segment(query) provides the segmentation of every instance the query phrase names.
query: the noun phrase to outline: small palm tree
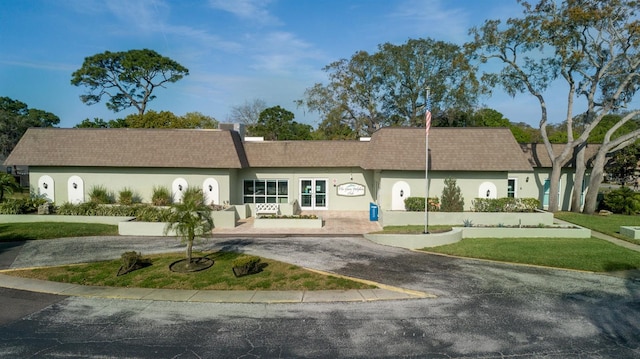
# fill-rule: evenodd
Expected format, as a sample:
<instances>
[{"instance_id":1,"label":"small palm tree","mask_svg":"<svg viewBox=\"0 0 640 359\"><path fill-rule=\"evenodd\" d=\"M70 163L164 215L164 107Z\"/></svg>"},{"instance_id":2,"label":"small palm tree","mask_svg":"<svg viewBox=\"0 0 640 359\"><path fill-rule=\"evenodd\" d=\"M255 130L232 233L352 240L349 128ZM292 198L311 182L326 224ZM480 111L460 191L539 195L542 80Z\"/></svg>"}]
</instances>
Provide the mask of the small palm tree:
<instances>
[{"instance_id":1,"label":"small palm tree","mask_svg":"<svg viewBox=\"0 0 640 359\"><path fill-rule=\"evenodd\" d=\"M9 174L4 173L0 173L0 202L2 202L4 198L5 193L9 194L13 194L15 190L19 190L20 188L19 184L18 184L13 176Z\"/></svg>"},{"instance_id":2,"label":"small palm tree","mask_svg":"<svg viewBox=\"0 0 640 359\"><path fill-rule=\"evenodd\" d=\"M175 203L171 205L171 214L167 225L165 228L165 234L174 229L180 239L187 244L186 255L188 262L187 267L192 263L192 249L195 238L208 236L213 228L213 220L211 216L211 207L205 204L205 199L201 189L189 187L184 193L181 203Z\"/></svg>"}]
</instances>

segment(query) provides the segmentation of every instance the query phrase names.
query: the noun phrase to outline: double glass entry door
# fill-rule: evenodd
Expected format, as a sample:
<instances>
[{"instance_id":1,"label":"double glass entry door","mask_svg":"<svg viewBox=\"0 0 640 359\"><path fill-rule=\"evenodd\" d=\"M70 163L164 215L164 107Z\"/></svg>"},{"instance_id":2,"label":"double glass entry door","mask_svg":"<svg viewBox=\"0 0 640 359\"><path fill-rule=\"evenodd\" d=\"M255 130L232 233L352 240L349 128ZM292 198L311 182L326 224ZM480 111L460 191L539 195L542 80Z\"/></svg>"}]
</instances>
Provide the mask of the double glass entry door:
<instances>
[{"instance_id":1,"label":"double glass entry door","mask_svg":"<svg viewBox=\"0 0 640 359\"><path fill-rule=\"evenodd\" d=\"M327 179L302 179L300 182L300 205L303 210L316 210L327 209Z\"/></svg>"}]
</instances>

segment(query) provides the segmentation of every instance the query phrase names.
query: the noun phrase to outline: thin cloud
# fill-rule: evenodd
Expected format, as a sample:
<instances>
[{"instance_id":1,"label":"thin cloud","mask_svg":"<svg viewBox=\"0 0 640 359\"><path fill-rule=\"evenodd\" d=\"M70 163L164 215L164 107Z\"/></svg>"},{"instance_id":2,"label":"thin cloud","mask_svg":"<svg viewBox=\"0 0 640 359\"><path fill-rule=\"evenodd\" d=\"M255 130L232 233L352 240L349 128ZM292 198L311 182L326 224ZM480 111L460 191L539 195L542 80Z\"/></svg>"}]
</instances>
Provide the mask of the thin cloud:
<instances>
[{"instance_id":1,"label":"thin cloud","mask_svg":"<svg viewBox=\"0 0 640 359\"><path fill-rule=\"evenodd\" d=\"M304 61L320 59L322 54L310 44L299 38L295 34L287 32L272 32L254 42L261 45L253 50L254 54L252 58L256 61L251 67L255 69L279 73L290 73L298 69L310 69Z\"/></svg>"},{"instance_id":2,"label":"thin cloud","mask_svg":"<svg viewBox=\"0 0 640 359\"><path fill-rule=\"evenodd\" d=\"M168 16L170 10L168 4L160 0L139 0L135 1L123 0L111 0L106 2L107 8L114 16L122 21L135 26L142 31L154 32L157 30L158 24L162 24Z\"/></svg>"},{"instance_id":3,"label":"thin cloud","mask_svg":"<svg viewBox=\"0 0 640 359\"><path fill-rule=\"evenodd\" d=\"M441 0L407 0L399 3L394 11L390 14L390 18L394 19L405 26L413 28L413 32L423 33L424 37L428 37L444 39L455 42L462 42L466 40L468 31L470 27L470 15L465 9L452 7L446 8L444 7Z\"/></svg>"},{"instance_id":4,"label":"thin cloud","mask_svg":"<svg viewBox=\"0 0 640 359\"><path fill-rule=\"evenodd\" d=\"M74 71L77 69L77 65L64 64L60 63L30 62L32 61L6 60L0 60L0 64L5 65L19 67L30 68L44 70L64 71L67 72Z\"/></svg>"},{"instance_id":5,"label":"thin cloud","mask_svg":"<svg viewBox=\"0 0 640 359\"><path fill-rule=\"evenodd\" d=\"M210 0L209 3L212 8L228 12L244 20L249 20L261 25L280 25L281 21L271 14L266 8L271 2L271 0L236 0L232 1L226 0Z\"/></svg>"}]
</instances>

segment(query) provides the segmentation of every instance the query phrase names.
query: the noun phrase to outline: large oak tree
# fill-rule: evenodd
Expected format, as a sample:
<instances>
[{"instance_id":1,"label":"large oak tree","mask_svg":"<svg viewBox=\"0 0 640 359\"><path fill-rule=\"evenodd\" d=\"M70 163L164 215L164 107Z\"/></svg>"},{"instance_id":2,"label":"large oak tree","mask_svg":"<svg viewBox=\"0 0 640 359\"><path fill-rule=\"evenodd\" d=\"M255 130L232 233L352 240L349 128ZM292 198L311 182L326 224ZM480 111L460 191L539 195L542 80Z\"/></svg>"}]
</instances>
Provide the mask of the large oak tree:
<instances>
[{"instance_id":1,"label":"large oak tree","mask_svg":"<svg viewBox=\"0 0 640 359\"><path fill-rule=\"evenodd\" d=\"M325 128L334 127L340 130L343 125L351 127L357 135L366 136L385 126L424 125L423 120L424 107L428 91L433 105L432 111L436 120L442 111L438 109L456 108L461 111L469 110L475 106L479 87L475 77L475 71L460 47L456 45L431 39L412 39L401 45L382 44L376 53L370 54L365 51L358 51L349 59L341 59L330 64L323 69L328 75L328 84L319 83L306 90L304 99L297 101L298 105L320 114L323 122L320 126Z\"/></svg>"},{"instance_id":2,"label":"large oak tree","mask_svg":"<svg viewBox=\"0 0 640 359\"><path fill-rule=\"evenodd\" d=\"M597 193L603 178L603 170L608 154L632 143L640 135L640 131L634 131L613 139L612 135L623 125L637 116L640 111L625 109L633 100L640 85L638 45L640 41L640 23L637 16L639 1L629 0L541 0L535 3L519 0L523 7L523 17L508 19L504 24L498 20L488 20L480 27L470 30L475 40L466 46L483 61L498 60L503 66L499 72L486 73L482 78L491 86L501 86L511 95L526 93L536 98L540 106L539 128L544 145L553 165L550 180L550 194L558 193L562 167L575 155L576 161L575 184L573 194L572 210L579 211L581 188L586 168L584 152L590 133L607 114L626 111L619 121L608 130L594 160L588 191L585 197L584 212L589 214L595 211ZM546 90L555 81L563 81L567 90L564 104L566 141L561 150L556 151L551 144L547 131L549 123L547 95ZM586 102L586 109L579 115L587 121L576 135L574 103L579 100ZM549 211L557 211L559 198L552 194L549 199Z\"/></svg>"},{"instance_id":3,"label":"large oak tree","mask_svg":"<svg viewBox=\"0 0 640 359\"><path fill-rule=\"evenodd\" d=\"M30 108L23 102L6 97L0 97L0 158L6 157L12 150L29 127L53 127L61 121L56 115L42 110Z\"/></svg>"},{"instance_id":4,"label":"large oak tree","mask_svg":"<svg viewBox=\"0 0 640 359\"><path fill-rule=\"evenodd\" d=\"M148 103L156 97L153 92L156 88L161 87L168 83L174 83L189 74L189 70L170 58L165 57L152 50L142 49L123 52L112 52L108 51L85 58L82 67L72 74L71 84L78 86L85 86L89 89L86 94L79 96L82 102L90 105L100 102L104 96L109 98L106 105L110 110L117 112L134 106L140 115L144 114Z\"/></svg>"}]
</instances>

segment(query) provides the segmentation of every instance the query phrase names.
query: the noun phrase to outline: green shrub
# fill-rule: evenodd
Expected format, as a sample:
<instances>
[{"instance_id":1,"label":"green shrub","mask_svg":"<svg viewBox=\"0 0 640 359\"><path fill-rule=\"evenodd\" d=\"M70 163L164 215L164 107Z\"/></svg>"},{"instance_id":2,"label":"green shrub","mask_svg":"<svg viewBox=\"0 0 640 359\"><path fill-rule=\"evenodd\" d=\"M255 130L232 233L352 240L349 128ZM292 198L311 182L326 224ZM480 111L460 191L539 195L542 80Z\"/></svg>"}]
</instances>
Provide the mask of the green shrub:
<instances>
[{"instance_id":1,"label":"green shrub","mask_svg":"<svg viewBox=\"0 0 640 359\"><path fill-rule=\"evenodd\" d=\"M151 206L147 204L121 205L101 205L93 202L89 202L80 204L73 204L66 202L56 209L57 214L62 215L95 216L112 216L135 217L138 221L153 222L167 222L171 214L170 208L159 208Z\"/></svg>"},{"instance_id":2,"label":"green shrub","mask_svg":"<svg viewBox=\"0 0 640 359\"><path fill-rule=\"evenodd\" d=\"M121 255L121 262L123 267L126 268L131 268L142 259L141 254L141 253L133 251L129 251L131 252L126 252Z\"/></svg>"},{"instance_id":3,"label":"green shrub","mask_svg":"<svg viewBox=\"0 0 640 359\"><path fill-rule=\"evenodd\" d=\"M441 201L440 211L447 212L462 212L464 209L464 199L461 194L461 190L459 186L456 185L456 180L452 178L446 178L444 181L445 186L442 192Z\"/></svg>"},{"instance_id":4,"label":"green shrub","mask_svg":"<svg viewBox=\"0 0 640 359\"><path fill-rule=\"evenodd\" d=\"M257 266L258 264L261 260L260 258L256 256L242 255L233 260L232 265L234 267L249 267L251 268Z\"/></svg>"},{"instance_id":5,"label":"green shrub","mask_svg":"<svg viewBox=\"0 0 640 359\"><path fill-rule=\"evenodd\" d=\"M154 185L152 199L152 204L156 206L167 206L171 204L172 200L172 198L170 190L166 187L155 187Z\"/></svg>"},{"instance_id":6,"label":"green shrub","mask_svg":"<svg viewBox=\"0 0 640 359\"><path fill-rule=\"evenodd\" d=\"M139 206L136 211L135 216L137 221L148 222L168 222L170 218L171 214L171 208L160 208L149 206Z\"/></svg>"},{"instance_id":7,"label":"green shrub","mask_svg":"<svg viewBox=\"0 0 640 359\"><path fill-rule=\"evenodd\" d=\"M0 203L0 214L25 214L37 212L39 206L47 202L47 200L40 196L31 196L27 198L8 199L4 202Z\"/></svg>"},{"instance_id":8,"label":"green shrub","mask_svg":"<svg viewBox=\"0 0 640 359\"><path fill-rule=\"evenodd\" d=\"M494 199L490 198L477 198L472 201L472 211L479 212L532 212L540 207L540 201L534 198L519 198L505 197L503 198L498 198Z\"/></svg>"},{"instance_id":9,"label":"green shrub","mask_svg":"<svg viewBox=\"0 0 640 359\"><path fill-rule=\"evenodd\" d=\"M112 193L107 190L105 186L93 186L89 192L90 202L101 204L109 204L114 203L114 197Z\"/></svg>"},{"instance_id":10,"label":"green shrub","mask_svg":"<svg viewBox=\"0 0 640 359\"><path fill-rule=\"evenodd\" d=\"M420 212L425 210L425 201L424 197L407 197L405 200L405 209L408 211ZM434 212L439 211L440 207L439 199L436 197L430 197L428 202L429 206L428 211Z\"/></svg>"},{"instance_id":11,"label":"green shrub","mask_svg":"<svg viewBox=\"0 0 640 359\"><path fill-rule=\"evenodd\" d=\"M520 200L519 198L521 211L526 212L533 212L538 209L541 208L541 202L536 198L521 198Z\"/></svg>"},{"instance_id":12,"label":"green shrub","mask_svg":"<svg viewBox=\"0 0 640 359\"><path fill-rule=\"evenodd\" d=\"M612 212L627 215L633 215L640 212L640 193L637 193L628 187L621 187L604 195L604 203Z\"/></svg>"},{"instance_id":13,"label":"green shrub","mask_svg":"<svg viewBox=\"0 0 640 359\"><path fill-rule=\"evenodd\" d=\"M25 208L23 200L13 199L10 198L0 203L0 214L24 214Z\"/></svg>"},{"instance_id":14,"label":"green shrub","mask_svg":"<svg viewBox=\"0 0 640 359\"><path fill-rule=\"evenodd\" d=\"M122 264L120 269L118 272L118 276L123 275L138 269L143 268L151 264L151 260L143 258L139 252L131 251L121 254L121 262Z\"/></svg>"}]
</instances>

